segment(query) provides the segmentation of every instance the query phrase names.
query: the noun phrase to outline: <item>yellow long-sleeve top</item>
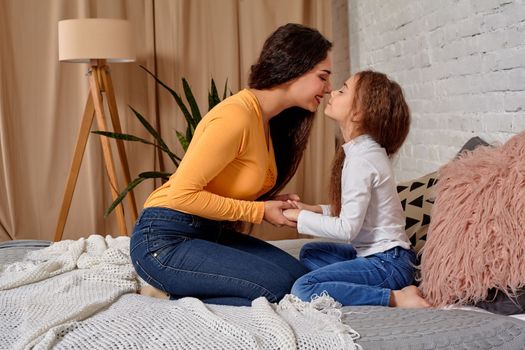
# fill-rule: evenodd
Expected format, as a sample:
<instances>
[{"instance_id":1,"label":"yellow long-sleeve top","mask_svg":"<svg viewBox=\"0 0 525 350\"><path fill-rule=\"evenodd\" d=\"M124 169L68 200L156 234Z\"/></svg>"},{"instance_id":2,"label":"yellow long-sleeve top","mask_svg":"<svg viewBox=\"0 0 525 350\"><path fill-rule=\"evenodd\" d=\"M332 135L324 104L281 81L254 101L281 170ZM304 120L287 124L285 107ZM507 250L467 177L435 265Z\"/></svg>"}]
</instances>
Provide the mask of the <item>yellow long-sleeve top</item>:
<instances>
[{"instance_id":1,"label":"yellow long-sleeve top","mask_svg":"<svg viewBox=\"0 0 525 350\"><path fill-rule=\"evenodd\" d=\"M274 187L277 176L277 172L271 136L267 144L260 106L254 94L250 90L245 89L219 103L199 123L186 153L177 170L167 182L153 192L146 201L144 207L165 207L215 220L241 221L260 223L264 215L264 202L254 200Z\"/></svg>"}]
</instances>

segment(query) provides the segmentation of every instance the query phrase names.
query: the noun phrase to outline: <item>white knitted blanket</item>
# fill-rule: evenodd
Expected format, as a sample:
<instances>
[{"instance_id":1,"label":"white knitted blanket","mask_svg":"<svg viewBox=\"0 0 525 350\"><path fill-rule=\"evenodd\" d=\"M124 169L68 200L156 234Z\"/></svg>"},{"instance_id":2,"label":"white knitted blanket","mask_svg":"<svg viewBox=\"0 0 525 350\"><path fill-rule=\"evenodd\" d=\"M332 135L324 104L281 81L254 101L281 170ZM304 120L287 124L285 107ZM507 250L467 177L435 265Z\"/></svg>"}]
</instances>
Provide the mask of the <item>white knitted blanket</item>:
<instances>
[{"instance_id":1,"label":"white knitted blanket","mask_svg":"<svg viewBox=\"0 0 525 350\"><path fill-rule=\"evenodd\" d=\"M358 337L357 333L341 322L340 305L328 296L322 296L309 303L302 302L289 294L278 304L271 304L264 298L257 298L250 307L207 305L194 298L185 298L174 301L156 299L135 294L138 287L138 281L129 258L129 238L93 235L88 238L75 241L62 241L42 250L29 252L24 261L0 267L0 349L63 349L67 348L106 349L295 349L356 349L361 348L352 340Z\"/></svg>"}]
</instances>

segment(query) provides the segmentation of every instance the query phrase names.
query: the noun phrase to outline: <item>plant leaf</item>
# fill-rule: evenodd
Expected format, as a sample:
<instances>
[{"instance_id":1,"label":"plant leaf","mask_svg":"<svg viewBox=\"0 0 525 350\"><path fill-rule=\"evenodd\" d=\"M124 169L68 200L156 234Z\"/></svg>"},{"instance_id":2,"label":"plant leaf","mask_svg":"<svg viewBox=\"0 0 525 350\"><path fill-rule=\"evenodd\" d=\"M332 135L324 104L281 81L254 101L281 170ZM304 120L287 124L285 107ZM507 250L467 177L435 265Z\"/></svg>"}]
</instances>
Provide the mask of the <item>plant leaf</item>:
<instances>
[{"instance_id":1,"label":"plant leaf","mask_svg":"<svg viewBox=\"0 0 525 350\"><path fill-rule=\"evenodd\" d=\"M128 184L127 186L119 195L110 206L106 210L104 214L105 219L118 205L119 205L127 194L134 188L143 181L146 179L144 178L138 177Z\"/></svg>"},{"instance_id":2,"label":"plant leaf","mask_svg":"<svg viewBox=\"0 0 525 350\"><path fill-rule=\"evenodd\" d=\"M169 154L164 148L155 143L149 141L130 134L126 134L110 132L100 131L92 131L92 133L116 139L125 140L123 141L139 142L151 145ZM181 158L174 154L174 157L180 162Z\"/></svg>"},{"instance_id":3,"label":"plant leaf","mask_svg":"<svg viewBox=\"0 0 525 350\"><path fill-rule=\"evenodd\" d=\"M226 97L227 91L227 87L228 79L226 79L224 87L224 90L222 99L223 101Z\"/></svg>"},{"instance_id":4,"label":"plant leaf","mask_svg":"<svg viewBox=\"0 0 525 350\"><path fill-rule=\"evenodd\" d=\"M142 178L146 179L149 178L161 178L167 181L172 174L172 173L163 172L155 171L149 171L147 172L143 172L139 174L139 177Z\"/></svg>"},{"instance_id":5,"label":"plant leaf","mask_svg":"<svg viewBox=\"0 0 525 350\"><path fill-rule=\"evenodd\" d=\"M208 94L208 111L212 109L213 103L214 102L213 99L211 91L209 91Z\"/></svg>"},{"instance_id":6,"label":"plant leaf","mask_svg":"<svg viewBox=\"0 0 525 350\"><path fill-rule=\"evenodd\" d=\"M140 65L141 68L145 70L148 74L152 76L156 81L158 83L170 92L170 93L175 100L177 104L181 110L186 120L186 121L189 125L193 125L193 120L192 116L185 105L181 97L176 92L163 82L151 72L146 68L144 66Z\"/></svg>"},{"instance_id":7,"label":"plant leaf","mask_svg":"<svg viewBox=\"0 0 525 350\"><path fill-rule=\"evenodd\" d=\"M118 206L129 192L138 185L145 180L151 178L162 178L166 180L169 179L170 173L160 172L143 172L136 178L131 182L127 186L119 195L110 206L106 210L104 214L105 218Z\"/></svg>"},{"instance_id":8,"label":"plant leaf","mask_svg":"<svg viewBox=\"0 0 525 350\"><path fill-rule=\"evenodd\" d=\"M191 140L193 136L193 133L190 126L189 125L186 129L186 137L185 135L186 140L192 141Z\"/></svg>"},{"instance_id":9,"label":"plant leaf","mask_svg":"<svg viewBox=\"0 0 525 350\"><path fill-rule=\"evenodd\" d=\"M178 131L176 131L177 136L179 141L181 145L185 152L186 151L189 145L189 143L188 138L183 135L183 134Z\"/></svg>"},{"instance_id":10,"label":"plant leaf","mask_svg":"<svg viewBox=\"0 0 525 350\"><path fill-rule=\"evenodd\" d=\"M111 138L123 140L125 141L140 142L154 146L160 148L157 144L130 134L116 133L112 132L100 131L96 130L98 131L92 131L91 133Z\"/></svg>"},{"instance_id":11,"label":"plant leaf","mask_svg":"<svg viewBox=\"0 0 525 350\"><path fill-rule=\"evenodd\" d=\"M211 80L211 84L208 101L209 103L209 110L210 110L216 105L220 102L216 85L213 78Z\"/></svg>"},{"instance_id":12,"label":"plant leaf","mask_svg":"<svg viewBox=\"0 0 525 350\"><path fill-rule=\"evenodd\" d=\"M179 162L181 159L172 152L171 151L163 140L158 133L140 113L133 108L134 107L129 106L132 111L133 111L135 115L147 130L155 139L158 143L160 148L166 153L167 153L170 158L175 165L178 166Z\"/></svg>"},{"instance_id":13,"label":"plant leaf","mask_svg":"<svg viewBox=\"0 0 525 350\"><path fill-rule=\"evenodd\" d=\"M192 113L192 118L193 122L192 126L195 128L198 123L201 119L201 114L194 96L188 83L186 79L182 78L183 87L185 94L187 100L190 106Z\"/></svg>"}]
</instances>

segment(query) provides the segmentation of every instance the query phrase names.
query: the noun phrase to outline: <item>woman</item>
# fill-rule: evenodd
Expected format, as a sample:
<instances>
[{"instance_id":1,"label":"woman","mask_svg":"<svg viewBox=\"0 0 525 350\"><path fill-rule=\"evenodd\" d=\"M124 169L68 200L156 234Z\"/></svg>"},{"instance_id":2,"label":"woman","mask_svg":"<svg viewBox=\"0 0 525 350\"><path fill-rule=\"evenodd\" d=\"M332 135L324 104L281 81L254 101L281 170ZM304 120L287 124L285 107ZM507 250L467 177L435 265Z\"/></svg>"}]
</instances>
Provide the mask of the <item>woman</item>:
<instances>
[{"instance_id":1,"label":"woman","mask_svg":"<svg viewBox=\"0 0 525 350\"><path fill-rule=\"evenodd\" d=\"M131 238L131 258L137 273L149 284L167 294L172 299L188 296L196 297L208 303L232 305L250 305L255 298L264 296L271 302L276 302L289 292L293 282L307 271L298 261L284 252L265 242L232 230L224 222L244 221L259 224L263 219L277 226L296 226L284 217L281 211L291 207L287 200L300 200L296 195L277 195L294 174L302 157L311 128L314 114L324 95L332 90L329 83L331 64L329 51L333 45L316 30L297 24L288 24L278 28L266 41L257 63L250 68L249 87L221 102L204 117L197 127L191 143L178 169L164 185L154 191L146 201L145 208L138 219Z\"/></svg>"},{"instance_id":2,"label":"woman","mask_svg":"<svg viewBox=\"0 0 525 350\"><path fill-rule=\"evenodd\" d=\"M410 125L410 114L400 86L382 73L371 71L362 71L350 77L340 90L333 91L324 113L338 123L345 143L338 149L332 170L331 193L331 206L309 205L298 202L290 202L297 208L284 211L284 215L296 222L300 233L345 240L349 243L336 243L322 242L306 244L301 251L301 262L312 271L297 280L291 292L307 302L314 296L325 292L344 305L375 305L409 307L429 307L428 303L422 298L417 287L413 286L415 255L405 234L405 216L396 189L396 185L389 157L393 156L405 141Z\"/></svg>"}]
</instances>

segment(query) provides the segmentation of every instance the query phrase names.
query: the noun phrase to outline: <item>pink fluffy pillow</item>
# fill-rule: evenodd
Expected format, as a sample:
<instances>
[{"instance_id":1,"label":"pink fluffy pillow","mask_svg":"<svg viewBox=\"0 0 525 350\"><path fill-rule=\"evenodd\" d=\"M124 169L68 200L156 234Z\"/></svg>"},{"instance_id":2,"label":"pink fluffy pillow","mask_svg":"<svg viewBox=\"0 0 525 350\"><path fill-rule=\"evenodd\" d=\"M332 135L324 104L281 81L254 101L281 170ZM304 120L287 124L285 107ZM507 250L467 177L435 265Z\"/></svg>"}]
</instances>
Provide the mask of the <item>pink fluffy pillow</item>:
<instances>
[{"instance_id":1,"label":"pink fluffy pillow","mask_svg":"<svg viewBox=\"0 0 525 350\"><path fill-rule=\"evenodd\" d=\"M462 304L479 302L486 299L490 288L496 288L512 294L525 285L525 131L511 138L506 144L496 148L480 147L474 151L465 153L458 159L440 168L435 202L426 243L422 250L421 281L420 287L428 301L437 307L455 303Z\"/></svg>"}]
</instances>

